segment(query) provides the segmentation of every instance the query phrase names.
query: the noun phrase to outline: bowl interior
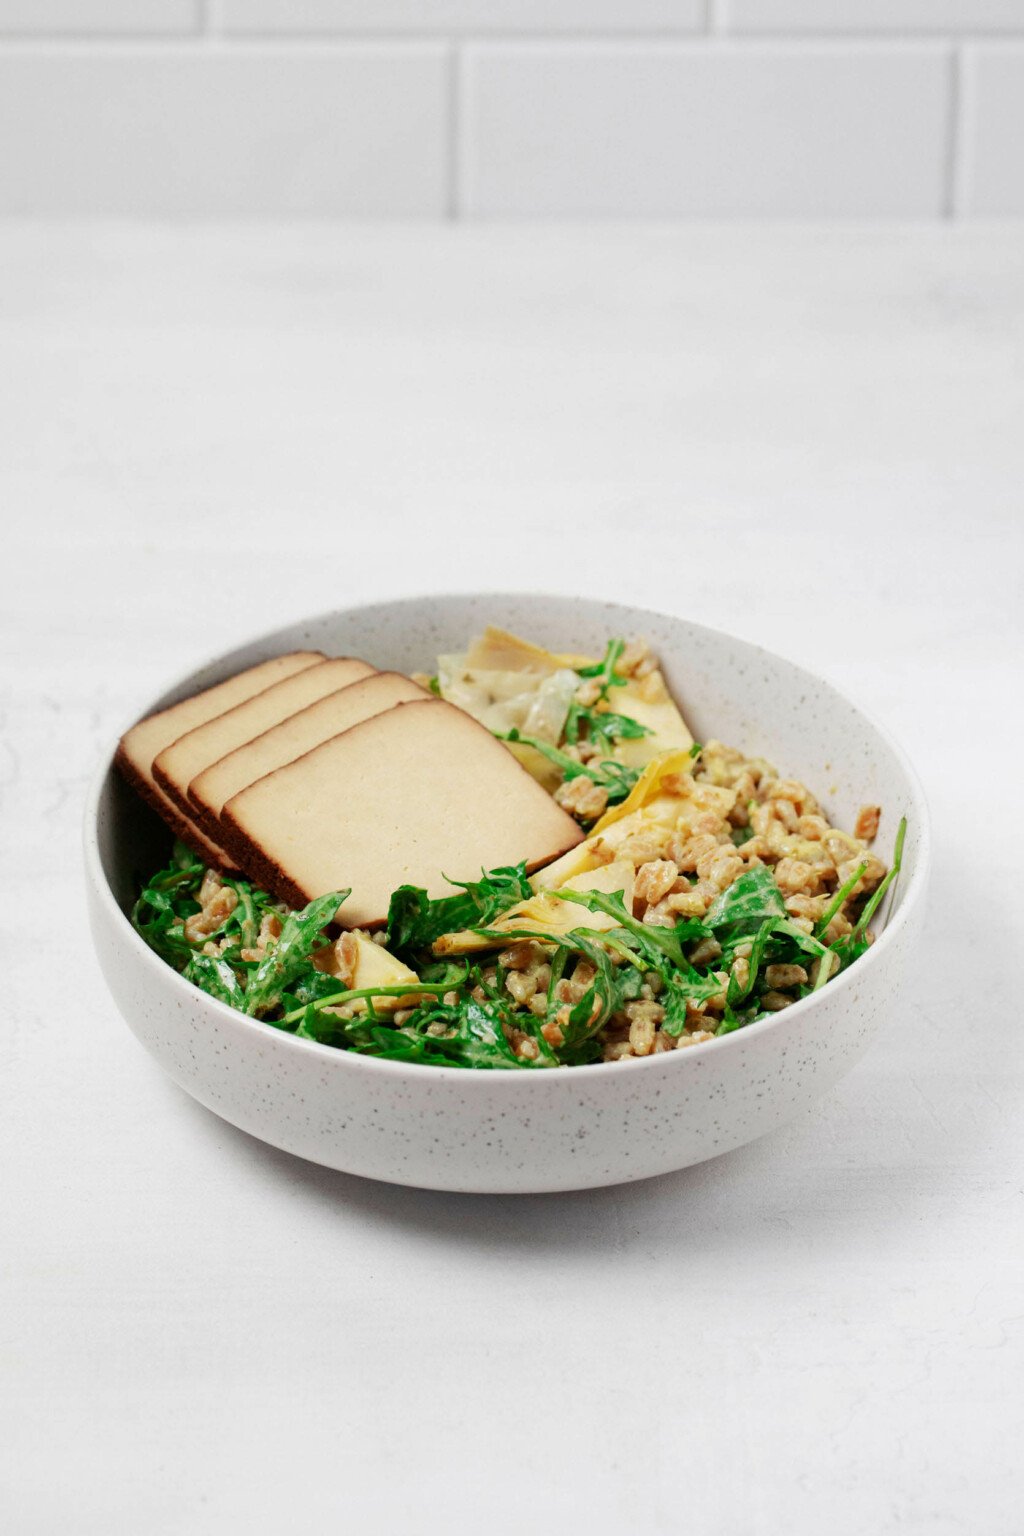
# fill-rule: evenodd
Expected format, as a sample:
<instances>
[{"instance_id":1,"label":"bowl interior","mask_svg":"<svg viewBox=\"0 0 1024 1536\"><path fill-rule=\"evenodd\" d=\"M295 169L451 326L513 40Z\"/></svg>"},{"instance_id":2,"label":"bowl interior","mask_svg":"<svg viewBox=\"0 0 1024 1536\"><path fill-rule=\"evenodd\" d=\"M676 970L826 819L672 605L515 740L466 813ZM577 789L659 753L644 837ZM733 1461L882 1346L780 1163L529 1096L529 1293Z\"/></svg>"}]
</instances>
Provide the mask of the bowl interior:
<instances>
[{"instance_id":1,"label":"bowl interior","mask_svg":"<svg viewBox=\"0 0 1024 1536\"><path fill-rule=\"evenodd\" d=\"M913 771L889 736L826 681L754 645L679 618L597 600L521 594L482 594L405 599L337 611L271 632L199 668L150 703L149 709L160 708L258 661L290 649L319 648L329 654L362 656L383 670L432 671L438 654L464 649L469 638L489 622L508 628L552 649L600 653L610 635L644 635L659 654L670 687L698 741L717 738L750 754L763 755L784 775L803 780L821 801L831 821L849 831L862 803L880 803L884 812L875 850L888 861L900 816L909 817L903 875L892 898L895 911L923 871L927 812ZM167 856L170 834L108 764L98 789L95 826L101 865L115 900L124 912L130 908L142 874L153 871Z\"/></svg>"}]
</instances>

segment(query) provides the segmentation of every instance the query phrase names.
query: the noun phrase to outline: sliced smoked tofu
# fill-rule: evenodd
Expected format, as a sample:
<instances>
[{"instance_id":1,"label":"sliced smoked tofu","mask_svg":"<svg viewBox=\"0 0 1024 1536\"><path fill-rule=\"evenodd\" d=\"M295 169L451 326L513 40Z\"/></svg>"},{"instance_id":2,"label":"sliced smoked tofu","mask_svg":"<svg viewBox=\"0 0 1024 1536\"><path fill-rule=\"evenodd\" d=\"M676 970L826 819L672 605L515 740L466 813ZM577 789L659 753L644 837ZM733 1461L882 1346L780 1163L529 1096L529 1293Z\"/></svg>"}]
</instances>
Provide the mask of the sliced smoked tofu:
<instances>
[{"instance_id":1,"label":"sliced smoked tofu","mask_svg":"<svg viewBox=\"0 0 1024 1536\"><path fill-rule=\"evenodd\" d=\"M451 881L479 879L480 871L524 861L533 870L581 842L583 832L486 729L457 707L436 699L401 704L352 727L241 791L225 804L221 818L248 872L275 895L296 907L332 890L351 888L351 895L339 910L338 919L345 927L376 926L386 919L391 893L405 883L425 888L433 898L453 892Z\"/></svg>"},{"instance_id":2,"label":"sliced smoked tofu","mask_svg":"<svg viewBox=\"0 0 1024 1536\"><path fill-rule=\"evenodd\" d=\"M226 852L206 835L186 808L177 806L153 779L153 760L176 739L284 678L324 661L323 653L305 651L272 658L140 721L122 736L114 761L123 775L161 817L172 831L208 863L221 868L235 867Z\"/></svg>"},{"instance_id":3,"label":"sliced smoked tofu","mask_svg":"<svg viewBox=\"0 0 1024 1536\"><path fill-rule=\"evenodd\" d=\"M219 837L226 836L220 826L220 814L226 802L248 785L292 761L350 727L400 703L432 697L423 688L400 674L390 672L373 674L327 695L219 759L190 782L189 797L203 826Z\"/></svg>"},{"instance_id":4,"label":"sliced smoked tofu","mask_svg":"<svg viewBox=\"0 0 1024 1536\"><path fill-rule=\"evenodd\" d=\"M160 788L187 814L195 815L195 809L189 798L189 785L196 776L222 757L327 694L372 674L375 669L361 660L342 658L320 661L315 665L280 680L232 708L182 735L159 754L153 763L153 775Z\"/></svg>"}]
</instances>

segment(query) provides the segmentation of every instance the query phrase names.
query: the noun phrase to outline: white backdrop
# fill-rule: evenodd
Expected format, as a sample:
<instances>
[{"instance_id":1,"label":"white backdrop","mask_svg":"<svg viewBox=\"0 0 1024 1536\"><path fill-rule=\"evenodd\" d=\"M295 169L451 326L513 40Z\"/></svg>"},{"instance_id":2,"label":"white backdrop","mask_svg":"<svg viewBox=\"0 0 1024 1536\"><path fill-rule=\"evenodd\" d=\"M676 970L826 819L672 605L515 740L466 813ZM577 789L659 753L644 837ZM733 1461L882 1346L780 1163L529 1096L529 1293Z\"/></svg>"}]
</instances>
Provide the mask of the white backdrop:
<instances>
[{"instance_id":1,"label":"white backdrop","mask_svg":"<svg viewBox=\"0 0 1024 1536\"><path fill-rule=\"evenodd\" d=\"M490 218L529 216L983 218L1024 215L1024 0L0 0L0 214L53 216Z\"/></svg>"},{"instance_id":2,"label":"white backdrop","mask_svg":"<svg viewBox=\"0 0 1024 1536\"><path fill-rule=\"evenodd\" d=\"M1024 1331L1020 790L1024 435L1024 230L727 228L115 229L77 226L0 230L0 507L4 513L0 717L0 976L0 1528L14 1536L395 1536L564 1531L569 1536L1021 1536ZM899 735L923 776L937 833L930 918L902 1017L836 1090L778 1134L704 1166L635 1186L563 1197L472 1199L373 1185L280 1155L216 1120L163 1078L113 1011L84 931L79 842L83 788L111 738L167 677L259 630L356 598L518 584L599 594L680 612L780 650L849 688Z\"/></svg>"}]
</instances>

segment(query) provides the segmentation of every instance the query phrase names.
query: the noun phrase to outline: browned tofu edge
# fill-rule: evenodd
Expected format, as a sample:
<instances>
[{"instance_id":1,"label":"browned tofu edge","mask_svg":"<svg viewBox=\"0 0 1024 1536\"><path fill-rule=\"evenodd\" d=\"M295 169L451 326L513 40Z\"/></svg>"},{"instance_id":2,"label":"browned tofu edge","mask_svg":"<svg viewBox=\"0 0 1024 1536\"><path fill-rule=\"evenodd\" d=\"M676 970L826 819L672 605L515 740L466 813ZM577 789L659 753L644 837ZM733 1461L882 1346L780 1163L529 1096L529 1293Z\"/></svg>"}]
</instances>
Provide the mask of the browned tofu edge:
<instances>
[{"instance_id":1,"label":"browned tofu edge","mask_svg":"<svg viewBox=\"0 0 1024 1536\"><path fill-rule=\"evenodd\" d=\"M211 840L192 818L182 815L176 806L165 799L161 800L146 779L139 772L120 742L115 752L114 765L125 780L155 812L176 837L184 843L207 864L226 873L239 872L241 868L227 850Z\"/></svg>"},{"instance_id":2,"label":"browned tofu edge","mask_svg":"<svg viewBox=\"0 0 1024 1536\"><path fill-rule=\"evenodd\" d=\"M228 851L261 887L292 908L303 907L318 894L304 891L270 855L251 839L237 820L232 810L233 800L245 794L244 790L226 803L221 814L221 837ZM399 703L373 717L350 727L293 760L288 768L342 736L379 721L382 715L391 715L396 710L417 709L429 704L430 699ZM531 873L556 859L583 840L586 834L566 812L566 821L574 830L574 835L545 857L527 863L527 872ZM386 921L386 914L379 918L361 922L358 926L370 929L382 927ZM536 782L510 751L509 759L527 777ZM475 721L482 731L488 728Z\"/></svg>"},{"instance_id":3,"label":"browned tofu edge","mask_svg":"<svg viewBox=\"0 0 1024 1536\"><path fill-rule=\"evenodd\" d=\"M238 850L244 850L246 873L254 884L291 908L301 909L311 898L290 878L284 870L257 845L251 842L231 814L229 801L222 814L221 824L223 841L229 845L229 855L240 863Z\"/></svg>"}]
</instances>

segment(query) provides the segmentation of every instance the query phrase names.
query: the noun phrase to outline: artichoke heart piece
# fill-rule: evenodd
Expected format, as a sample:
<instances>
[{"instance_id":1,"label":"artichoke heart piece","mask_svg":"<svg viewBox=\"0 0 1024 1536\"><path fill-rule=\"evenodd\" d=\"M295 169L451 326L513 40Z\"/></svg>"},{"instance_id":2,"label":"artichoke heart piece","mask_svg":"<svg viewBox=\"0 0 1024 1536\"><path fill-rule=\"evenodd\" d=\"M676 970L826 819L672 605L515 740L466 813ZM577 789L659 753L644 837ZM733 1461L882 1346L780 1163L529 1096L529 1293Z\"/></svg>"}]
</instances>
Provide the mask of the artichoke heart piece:
<instances>
[{"instance_id":1,"label":"artichoke heart piece","mask_svg":"<svg viewBox=\"0 0 1024 1536\"><path fill-rule=\"evenodd\" d=\"M502 734L514 729L556 746L560 741L578 682L577 673L565 666L527 671L470 664L471 653L440 656L438 667L438 687L442 698L466 711L489 729ZM534 748L526 744L512 743L509 748L534 778L551 793L560 781L559 770Z\"/></svg>"},{"instance_id":2,"label":"artichoke heart piece","mask_svg":"<svg viewBox=\"0 0 1024 1536\"><path fill-rule=\"evenodd\" d=\"M423 995L414 991L419 980L417 974L389 951L360 932L350 932L316 955L316 968L332 976L345 977L345 990L364 990L376 987L393 987L411 983L409 996L383 996L376 999L374 1005L377 1012L393 1011L401 1007L411 1006ZM361 1013L369 1008L367 999L354 999L350 1006ZM353 940L356 947L354 967L351 958ZM345 947L345 960L341 953L341 946Z\"/></svg>"},{"instance_id":3,"label":"artichoke heart piece","mask_svg":"<svg viewBox=\"0 0 1024 1536\"><path fill-rule=\"evenodd\" d=\"M439 659L438 686L442 697L470 714L492 731L505 732L515 728L555 745L560 739L578 681L577 675L567 668L544 676L469 668L462 656L444 656Z\"/></svg>"},{"instance_id":4,"label":"artichoke heart piece","mask_svg":"<svg viewBox=\"0 0 1024 1536\"><path fill-rule=\"evenodd\" d=\"M579 680L578 669L595 665L595 659L581 654L551 652L507 631L490 625L463 653L444 655L438 661L438 686L441 697L467 711L494 732L505 733L514 729L555 746L560 745ZM607 691L607 710L630 718L647 728L648 735L616 742L610 756L629 767L641 768L662 752L689 748L694 740L658 668L641 679L631 678ZM509 744L517 758L550 793L562 778L557 768L529 745Z\"/></svg>"},{"instance_id":5,"label":"artichoke heart piece","mask_svg":"<svg viewBox=\"0 0 1024 1536\"><path fill-rule=\"evenodd\" d=\"M677 800L689 798L693 791L694 783L692 773L694 762L688 747L663 752L648 762L626 799L608 809L592 829L592 836L599 834L614 823L643 809L649 808L660 799Z\"/></svg>"},{"instance_id":6,"label":"artichoke heart piece","mask_svg":"<svg viewBox=\"0 0 1024 1536\"><path fill-rule=\"evenodd\" d=\"M566 668L574 669L592 664L595 658L571 653L562 654L554 653L495 626L488 626L482 635L472 642L466 655L466 663L470 668L524 672L549 673Z\"/></svg>"},{"instance_id":7,"label":"artichoke heart piece","mask_svg":"<svg viewBox=\"0 0 1024 1536\"><path fill-rule=\"evenodd\" d=\"M692 747L693 737L678 707L669 693L660 669L655 669L641 679L629 678L623 685L609 688L607 700L609 710L630 717L648 728L650 734L642 738L620 741L614 751L614 758L630 767L641 767L661 752ZM552 674L566 668L573 669L593 665L594 658L576 654L553 653L506 631L491 626L470 646L464 662L470 670L490 669L518 673ZM519 728L530 734L542 735L523 723ZM560 738L545 735L541 738L557 744ZM565 724L563 715L558 730Z\"/></svg>"},{"instance_id":8,"label":"artichoke heart piece","mask_svg":"<svg viewBox=\"0 0 1024 1536\"><path fill-rule=\"evenodd\" d=\"M619 851L632 836L652 834L656 841L667 843L673 834L691 835L698 817L711 810L719 817L727 816L735 802L736 790L721 788L692 778L693 761L689 752L677 751L662 754L647 765L626 800L608 809L585 840L534 874L530 883L536 891L553 890L622 856Z\"/></svg>"},{"instance_id":9,"label":"artichoke heart piece","mask_svg":"<svg viewBox=\"0 0 1024 1536\"><path fill-rule=\"evenodd\" d=\"M577 903L561 901L555 891L546 890L519 903L504 913L483 931L466 930L441 936L433 945L434 953L443 956L461 955L494 948L504 943L510 933L525 929L538 934L560 935L579 927L602 931L615 928L615 920L604 913L587 911ZM627 912L632 910L634 871L632 863L626 860L617 860L565 881L562 888L584 891L596 890L607 894L622 893Z\"/></svg>"},{"instance_id":10,"label":"artichoke heart piece","mask_svg":"<svg viewBox=\"0 0 1024 1536\"><path fill-rule=\"evenodd\" d=\"M592 830L591 837L596 837L606 846L617 846L616 835L626 823L638 816L645 822L669 825L681 834L692 835L697 817L710 812L720 819L726 818L735 806L737 793L735 789L693 778L694 761L689 752L664 753L648 765L625 801L608 809Z\"/></svg>"},{"instance_id":11,"label":"artichoke heart piece","mask_svg":"<svg viewBox=\"0 0 1024 1536\"><path fill-rule=\"evenodd\" d=\"M668 691L661 673L656 670L639 681L631 678L623 686L609 688L608 707L613 711L632 718L651 733L639 739L619 740L614 753L615 758L630 767L642 767L662 753L677 750L688 750L693 744L693 737L678 707Z\"/></svg>"},{"instance_id":12,"label":"artichoke heart piece","mask_svg":"<svg viewBox=\"0 0 1024 1536\"><path fill-rule=\"evenodd\" d=\"M535 873L530 882L535 891L557 890L610 866L608 861L619 862L618 851L631 836L650 832L655 826L666 841L671 835L675 827L674 803L657 804L650 810L638 809L627 817L614 821L604 832L593 831L590 836L556 860ZM633 861L629 860L630 868L634 868ZM596 887L580 886L585 889Z\"/></svg>"}]
</instances>

